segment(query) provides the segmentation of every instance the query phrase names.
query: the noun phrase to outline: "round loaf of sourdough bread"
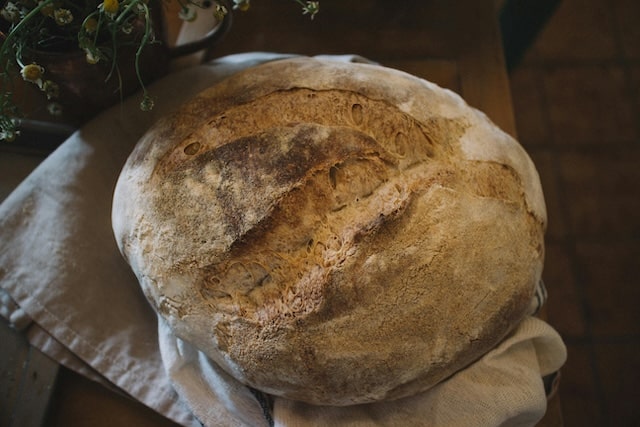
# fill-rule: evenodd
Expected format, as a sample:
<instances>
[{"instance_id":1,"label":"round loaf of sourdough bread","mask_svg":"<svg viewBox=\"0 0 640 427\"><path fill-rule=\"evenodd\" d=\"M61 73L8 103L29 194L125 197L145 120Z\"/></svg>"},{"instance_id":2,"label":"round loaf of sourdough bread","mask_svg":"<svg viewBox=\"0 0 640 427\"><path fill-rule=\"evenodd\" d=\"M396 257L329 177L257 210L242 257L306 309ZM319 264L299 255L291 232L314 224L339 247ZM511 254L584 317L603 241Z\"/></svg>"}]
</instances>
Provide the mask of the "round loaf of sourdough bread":
<instances>
[{"instance_id":1,"label":"round loaf of sourdough bread","mask_svg":"<svg viewBox=\"0 0 640 427\"><path fill-rule=\"evenodd\" d=\"M154 126L138 144L122 171L114 196L113 225L118 245L138 278L147 298L178 336L194 345L240 382L270 394L322 405L346 405L400 398L424 391L472 362L496 345L524 316L542 270L546 212L536 169L520 145L452 92L402 72L373 65L296 58L271 62L242 72L209 89Z\"/></svg>"}]
</instances>

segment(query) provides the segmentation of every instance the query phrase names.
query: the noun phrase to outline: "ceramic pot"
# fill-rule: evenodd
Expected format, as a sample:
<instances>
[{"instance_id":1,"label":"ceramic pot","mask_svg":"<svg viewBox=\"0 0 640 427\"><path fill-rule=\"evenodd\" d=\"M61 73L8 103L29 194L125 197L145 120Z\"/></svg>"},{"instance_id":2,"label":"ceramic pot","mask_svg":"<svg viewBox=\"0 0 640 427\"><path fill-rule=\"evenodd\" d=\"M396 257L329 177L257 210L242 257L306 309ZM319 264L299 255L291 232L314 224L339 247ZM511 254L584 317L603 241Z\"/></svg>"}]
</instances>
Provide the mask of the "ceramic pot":
<instances>
[{"instance_id":1,"label":"ceramic pot","mask_svg":"<svg viewBox=\"0 0 640 427\"><path fill-rule=\"evenodd\" d=\"M51 115L49 109L51 105L42 92L33 87L26 95L26 105L23 109L27 119L67 125L71 127L78 127L105 109L140 90L140 85L135 66L136 46L119 48L117 65L114 69L110 61L100 61L96 64L89 64L86 59L86 53L76 48L68 52L55 52L33 51L27 53L27 60L36 62L45 69L46 79L54 81L59 86L59 96L54 100L59 108L56 115ZM142 52L139 63L139 70L145 86L168 73L172 60L211 47L221 39L231 25L231 12L225 18L200 39L176 46L170 46L167 40L164 21L159 6L152 9L152 26L156 42L146 45Z\"/></svg>"}]
</instances>

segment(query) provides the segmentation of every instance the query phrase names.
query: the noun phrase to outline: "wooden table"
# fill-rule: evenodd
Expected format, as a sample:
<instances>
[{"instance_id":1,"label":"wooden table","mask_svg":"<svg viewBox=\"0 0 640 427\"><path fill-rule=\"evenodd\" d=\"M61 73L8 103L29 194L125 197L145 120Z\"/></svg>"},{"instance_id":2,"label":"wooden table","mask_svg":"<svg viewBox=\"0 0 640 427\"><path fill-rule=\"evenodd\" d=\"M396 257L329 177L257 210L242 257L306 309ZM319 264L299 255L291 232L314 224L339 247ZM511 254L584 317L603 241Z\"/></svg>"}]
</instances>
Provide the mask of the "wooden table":
<instances>
[{"instance_id":1,"label":"wooden table","mask_svg":"<svg viewBox=\"0 0 640 427\"><path fill-rule=\"evenodd\" d=\"M248 51L275 51L310 55L355 53L385 65L401 69L459 92L469 103L485 112L501 127L508 132L516 134L508 83L497 22L497 14L493 0L406 0L395 2L384 0L341 1L335 0L321 1L321 10L313 21L301 15L300 10L292 1L279 1L255 0L247 13L235 13L232 29L218 48L209 53L216 56Z\"/></svg>"},{"instance_id":2,"label":"wooden table","mask_svg":"<svg viewBox=\"0 0 640 427\"><path fill-rule=\"evenodd\" d=\"M310 55L323 54L358 54L387 66L398 68L429 80L460 93L469 104L485 112L493 121L510 134L516 135L508 81L501 45L494 0L406 0L394 2L386 0L321 0L321 12L312 20L302 15L298 6L292 1L255 0L247 13L236 12L231 31L218 47L208 52L209 57L252 51L269 51ZM0 424L12 426L44 425L51 426L169 426L174 424L141 405L57 366L26 343L23 337L10 329L3 322L0 328L0 337L3 346L1 387L6 407L0 414ZM554 399L542 425L562 425L558 403ZM170 22L170 30L176 28L175 23ZM7 178L0 173L0 179Z\"/></svg>"}]
</instances>

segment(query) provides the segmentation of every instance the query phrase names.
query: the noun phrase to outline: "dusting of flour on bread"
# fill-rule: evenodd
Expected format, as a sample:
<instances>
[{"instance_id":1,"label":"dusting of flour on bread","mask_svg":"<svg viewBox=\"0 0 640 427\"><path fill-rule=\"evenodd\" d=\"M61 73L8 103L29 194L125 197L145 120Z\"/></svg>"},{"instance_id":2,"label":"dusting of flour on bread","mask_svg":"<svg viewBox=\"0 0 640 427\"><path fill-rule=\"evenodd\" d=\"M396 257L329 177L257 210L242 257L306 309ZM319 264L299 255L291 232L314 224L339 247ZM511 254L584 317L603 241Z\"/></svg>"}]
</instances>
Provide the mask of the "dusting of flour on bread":
<instances>
[{"instance_id":1,"label":"dusting of flour on bread","mask_svg":"<svg viewBox=\"0 0 640 427\"><path fill-rule=\"evenodd\" d=\"M537 171L521 146L454 93L408 74L378 66L302 58L271 62L239 73L207 90L153 127L140 141L123 170L114 195L113 218L115 238L151 303L178 336L190 342L240 381L263 392L320 405L348 405L400 398L424 391L478 359L506 336L525 314L542 270L546 213Z\"/></svg>"}]
</instances>

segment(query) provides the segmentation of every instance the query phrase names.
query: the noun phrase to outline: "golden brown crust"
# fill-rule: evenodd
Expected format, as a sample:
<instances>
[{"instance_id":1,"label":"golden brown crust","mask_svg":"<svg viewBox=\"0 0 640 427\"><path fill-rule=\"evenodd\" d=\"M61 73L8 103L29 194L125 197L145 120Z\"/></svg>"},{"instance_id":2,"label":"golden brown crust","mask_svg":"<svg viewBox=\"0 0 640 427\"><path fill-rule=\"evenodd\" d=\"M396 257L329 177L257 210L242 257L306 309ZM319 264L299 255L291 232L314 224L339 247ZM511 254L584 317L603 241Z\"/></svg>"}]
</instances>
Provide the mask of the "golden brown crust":
<instances>
[{"instance_id":1,"label":"golden brown crust","mask_svg":"<svg viewBox=\"0 0 640 427\"><path fill-rule=\"evenodd\" d=\"M343 405L398 398L425 390L475 360L494 345L522 318L542 269L545 211L535 168L519 145L453 94L409 75L378 67L299 58L266 64L235 76L204 93L151 130L139 144L124 169L114 197L114 229L120 247L134 269L149 300L179 336L191 342L244 383L273 394L318 404Z\"/></svg>"}]
</instances>

